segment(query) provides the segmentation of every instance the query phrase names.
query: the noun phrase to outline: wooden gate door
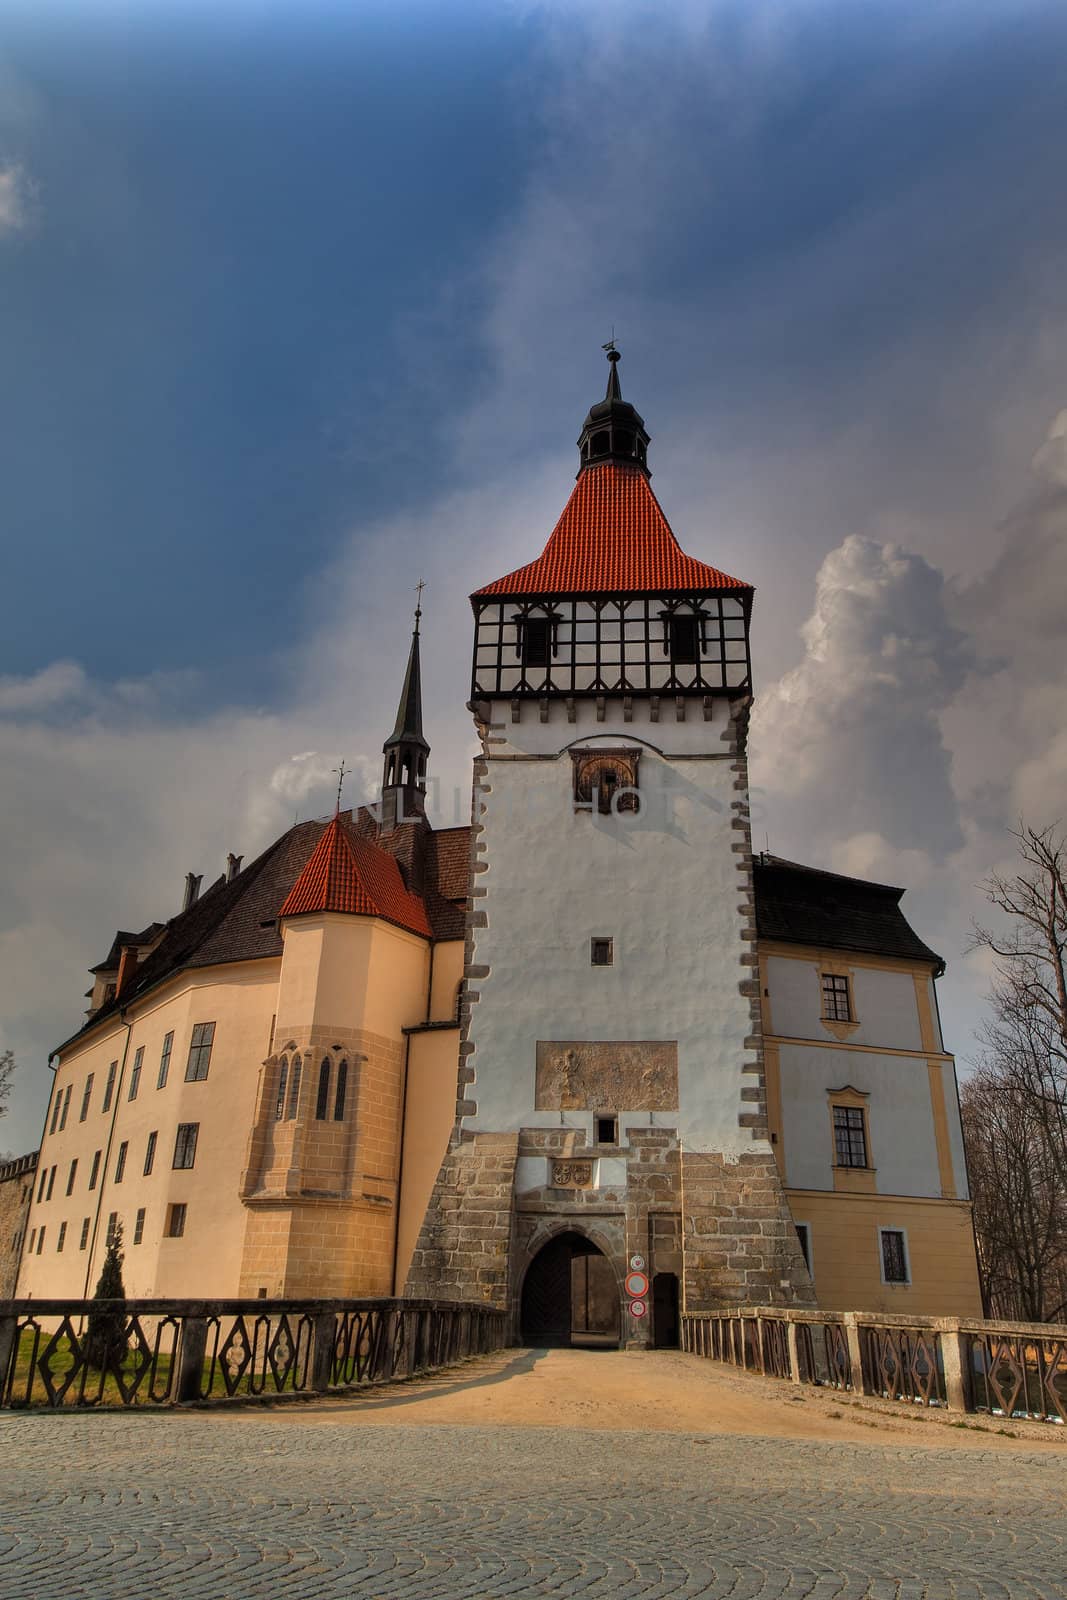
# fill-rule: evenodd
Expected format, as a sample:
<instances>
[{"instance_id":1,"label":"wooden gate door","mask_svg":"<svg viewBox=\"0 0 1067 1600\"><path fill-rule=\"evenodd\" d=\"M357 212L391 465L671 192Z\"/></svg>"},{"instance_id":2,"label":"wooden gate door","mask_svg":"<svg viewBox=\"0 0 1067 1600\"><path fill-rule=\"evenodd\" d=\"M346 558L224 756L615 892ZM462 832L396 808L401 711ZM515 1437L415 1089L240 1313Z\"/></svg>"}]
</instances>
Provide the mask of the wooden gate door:
<instances>
[{"instance_id":1,"label":"wooden gate door","mask_svg":"<svg viewBox=\"0 0 1067 1600\"><path fill-rule=\"evenodd\" d=\"M590 1253L574 1254L571 1263L571 1344L592 1347L614 1347L619 1343L619 1294L614 1273L606 1256L595 1250Z\"/></svg>"},{"instance_id":2,"label":"wooden gate door","mask_svg":"<svg viewBox=\"0 0 1067 1600\"><path fill-rule=\"evenodd\" d=\"M567 1345L571 1340L571 1245L566 1239L558 1239L546 1246L531 1264L523 1287L521 1316L523 1342L535 1345Z\"/></svg>"}]
</instances>

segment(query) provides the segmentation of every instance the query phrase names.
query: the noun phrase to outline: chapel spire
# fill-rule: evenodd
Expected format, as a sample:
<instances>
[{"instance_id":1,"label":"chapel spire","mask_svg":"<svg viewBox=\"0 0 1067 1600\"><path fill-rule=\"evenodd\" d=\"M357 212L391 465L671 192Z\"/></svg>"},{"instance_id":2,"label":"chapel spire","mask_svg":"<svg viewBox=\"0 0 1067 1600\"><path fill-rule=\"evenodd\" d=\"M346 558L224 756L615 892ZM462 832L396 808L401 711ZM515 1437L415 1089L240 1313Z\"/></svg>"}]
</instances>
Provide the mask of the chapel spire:
<instances>
[{"instance_id":1,"label":"chapel spire","mask_svg":"<svg viewBox=\"0 0 1067 1600\"><path fill-rule=\"evenodd\" d=\"M610 367L609 376L604 400L592 406L584 421L578 443L580 458L579 474L589 468L610 460L639 468L646 478L650 477L647 465L647 448L650 438L642 418L633 405L623 400L618 370L621 355L612 338L604 347Z\"/></svg>"},{"instance_id":2,"label":"chapel spire","mask_svg":"<svg viewBox=\"0 0 1067 1600\"><path fill-rule=\"evenodd\" d=\"M393 731L383 746L383 807L391 823L423 812L426 788L426 765L430 747L423 734L420 655L421 592L424 586L421 580L418 586L419 601L414 614L414 625L405 676Z\"/></svg>"}]
</instances>

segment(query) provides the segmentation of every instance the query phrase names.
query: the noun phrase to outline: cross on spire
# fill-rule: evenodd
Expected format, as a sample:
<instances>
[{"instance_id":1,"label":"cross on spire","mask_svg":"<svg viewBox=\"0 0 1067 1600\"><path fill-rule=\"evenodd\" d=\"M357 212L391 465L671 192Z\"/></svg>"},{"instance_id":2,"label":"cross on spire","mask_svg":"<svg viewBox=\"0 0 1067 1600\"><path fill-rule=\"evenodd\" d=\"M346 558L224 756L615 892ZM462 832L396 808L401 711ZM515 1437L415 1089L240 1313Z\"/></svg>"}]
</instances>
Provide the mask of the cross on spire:
<instances>
[{"instance_id":1,"label":"cross on spire","mask_svg":"<svg viewBox=\"0 0 1067 1600\"><path fill-rule=\"evenodd\" d=\"M415 613L415 633L418 634L420 621L422 613L421 603L422 593L426 586L425 580L420 579L415 586L417 597L417 603Z\"/></svg>"},{"instance_id":2,"label":"cross on spire","mask_svg":"<svg viewBox=\"0 0 1067 1600\"><path fill-rule=\"evenodd\" d=\"M340 814L342 788L345 777L350 774L350 770L346 766L343 757L339 767L331 770L338 776L337 794L336 801L335 816Z\"/></svg>"}]
</instances>

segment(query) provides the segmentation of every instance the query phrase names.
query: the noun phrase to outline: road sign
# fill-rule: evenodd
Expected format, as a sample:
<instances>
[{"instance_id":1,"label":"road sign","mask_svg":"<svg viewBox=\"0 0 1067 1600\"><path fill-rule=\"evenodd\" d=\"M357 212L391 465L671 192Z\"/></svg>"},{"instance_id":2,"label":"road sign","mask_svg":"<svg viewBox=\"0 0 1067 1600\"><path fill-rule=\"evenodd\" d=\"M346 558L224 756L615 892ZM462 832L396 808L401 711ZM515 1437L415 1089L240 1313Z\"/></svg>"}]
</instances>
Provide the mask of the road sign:
<instances>
[{"instance_id":1,"label":"road sign","mask_svg":"<svg viewBox=\"0 0 1067 1600\"><path fill-rule=\"evenodd\" d=\"M631 1271L643 1271L646 1265L644 1256L638 1254L634 1254L630 1257L629 1264Z\"/></svg>"},{"instance_id":2,"label":"road sign","mask_svg":"<svg viewBox=\"0 0 1067 1600\"><path fill-rule=\"evenodd\" d=\"M646 1275L641 1271L636 1270L630 1272L625 1281L626 1292L632 1298L644 1298L649 1292L649 1281Z\"/></svg>"},{"instance_id":3,"label":"road sign","mask_svg":"<svg viewBox=\"0 0 1067 1600\"><path fill-rule=\"evenodd\" d=\"M631 1301L629 1309L631 1316L639 1319L644 1317L647 1312L647 1307L646 1302L642 1299L635 1299Z\"/></svg>"}]
</instances>

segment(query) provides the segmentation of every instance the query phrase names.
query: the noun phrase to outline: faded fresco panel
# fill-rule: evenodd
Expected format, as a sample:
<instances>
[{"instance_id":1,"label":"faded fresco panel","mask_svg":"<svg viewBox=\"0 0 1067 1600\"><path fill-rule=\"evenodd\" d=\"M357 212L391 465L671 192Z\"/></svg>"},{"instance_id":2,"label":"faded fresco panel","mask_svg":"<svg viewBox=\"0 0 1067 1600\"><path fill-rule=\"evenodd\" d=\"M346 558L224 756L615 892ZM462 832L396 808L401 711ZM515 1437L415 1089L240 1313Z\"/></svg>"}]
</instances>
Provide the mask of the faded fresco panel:
<instances>
[{"instance_id":1,"label":"faded fresco panel","mask_svg":"<svg viewBox=\"0 0 1067 1600\"><path fill-rule=\"evenodd\" d=\"M536 1110L675 1111L679 1107L677 1041L538 1041L536 1047Z\"/></svg>"}]
</instances>

